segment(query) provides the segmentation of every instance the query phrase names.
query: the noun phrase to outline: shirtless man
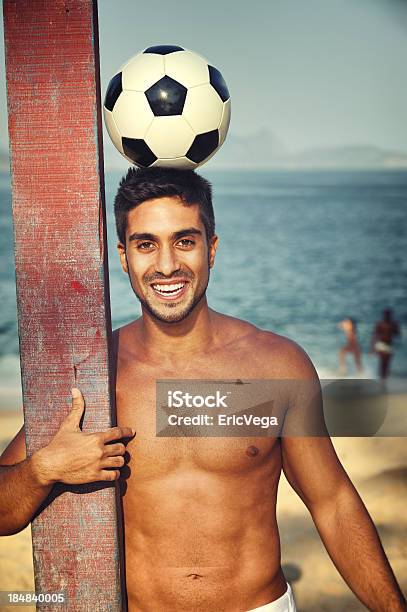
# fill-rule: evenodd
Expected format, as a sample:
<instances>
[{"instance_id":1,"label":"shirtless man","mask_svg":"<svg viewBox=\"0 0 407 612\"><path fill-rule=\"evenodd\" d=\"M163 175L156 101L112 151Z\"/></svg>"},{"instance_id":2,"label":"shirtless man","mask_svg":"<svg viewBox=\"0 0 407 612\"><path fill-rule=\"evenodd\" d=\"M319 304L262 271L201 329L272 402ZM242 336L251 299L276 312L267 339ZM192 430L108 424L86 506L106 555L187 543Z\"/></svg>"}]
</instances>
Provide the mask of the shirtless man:
<instances>
[{"instance_id":1,"label":"shirtless man","mask_svg":"<svg viewBox=\"0 0 407 612\"><path fill-rule=\"evenodd\" d=\"M307 506L331 558L349 586L368 609L388 612L406 610L405 602L366 509L342 467L328 437L159 438L155 434L155 392L157 379L251 379L298 379L317 382L316 372L306 354L292 341L208 308L206 290L218 243L215 231L210 185L193 172L155 169L137 171L132 168L121 184L115 205L121 263L142 306L142 317L115 332L115 350L117 357L117 413L119 428L91 435L79 430L79 421L84 409L82 395L75 389L72 410L49 445L25 460L24 440L21 432L3 454L0 476L0 527L3 534L15 532L27 524L56 481L77 482L117 479L126 446L118 440L125 436L131 473L124 499L127 593L130 612L242 612L259 608L262 612L296 610L280 564L280 548L276 517L277 489L281 470ZM287 423L301 417L301 405L293 400L284 418Z\"/></svg>"},{"instance_id":2,"label":"shirtless man","mask_svg":"<svg viewBox=\"0 0 407 612\"><path fill-rule=\"evenodd\" d=\"M393 354L393 349L392 345L394 336L400 336L400 329L397 321L393 320L391 309L386 308L383 312L383 316L382 320L376 323L371 342L371 352L376 352L379 358L379 373L380 377L383 381L388 377L390 369L390 364Z\"/></svg>"}]
</instances>

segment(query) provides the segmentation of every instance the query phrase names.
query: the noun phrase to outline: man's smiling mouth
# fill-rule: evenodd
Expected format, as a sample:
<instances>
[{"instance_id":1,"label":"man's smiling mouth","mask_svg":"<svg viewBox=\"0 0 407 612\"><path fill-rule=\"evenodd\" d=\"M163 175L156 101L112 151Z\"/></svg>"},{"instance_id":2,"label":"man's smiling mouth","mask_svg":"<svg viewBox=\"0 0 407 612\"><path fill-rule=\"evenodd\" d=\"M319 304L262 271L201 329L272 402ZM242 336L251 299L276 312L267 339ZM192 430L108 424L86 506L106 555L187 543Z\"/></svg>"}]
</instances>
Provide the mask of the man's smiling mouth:
<instances>
[{"instance_id":1,"label":"man's smiling mouth","mask_svg":"<svg viewBox=\"0 0 407 612\"><path fill-rule=\"evenodd\" d=\"M181 282L173 283L154 283L151 285L155 293L161 297L168 299L172 299L177 297L181 295L184 291L187 285L186 280Z\"/></svg>"}]
</instances>

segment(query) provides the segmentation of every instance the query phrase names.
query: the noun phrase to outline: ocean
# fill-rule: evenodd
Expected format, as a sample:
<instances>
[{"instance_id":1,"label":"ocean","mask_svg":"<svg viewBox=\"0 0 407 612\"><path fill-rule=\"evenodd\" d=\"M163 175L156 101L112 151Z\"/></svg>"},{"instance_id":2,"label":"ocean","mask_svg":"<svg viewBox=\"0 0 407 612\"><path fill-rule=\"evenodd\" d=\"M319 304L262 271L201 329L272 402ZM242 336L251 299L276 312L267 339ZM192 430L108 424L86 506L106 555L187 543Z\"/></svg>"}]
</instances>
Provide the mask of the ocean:
<instances>
[{"instance_id":1,"label":"ocean","mask_svg":"<svg viewBox=\"0 0 407 612\"><path fill-rule=\"evenodd\" d=\"M396 341L390 388L395 391L407 389L407 343L405 337L407 318L407 171L205 171L204 167L201 172L213 184L216 227L220 242L207 293L209 305L216 310L245 320L293 339L307 351L322 378L338 377L338 350L344 342L343 334L336 324L346 316L356 319L359 338L363 352L364 377L373 378L377 375L376 357L368 354L372 331L384 308L390 307L401 326L401 337ZM0 407L17 407L20 402L20 388L10 184L8 174L0 177L1 280L0 343ZM119 265L113 215L113 201L121 173L106 173L106 198L108 229L110 285L113 329L140 316L140 307ZM349 359L349 376L357 375Z\"/></svg>"}]
</instances>

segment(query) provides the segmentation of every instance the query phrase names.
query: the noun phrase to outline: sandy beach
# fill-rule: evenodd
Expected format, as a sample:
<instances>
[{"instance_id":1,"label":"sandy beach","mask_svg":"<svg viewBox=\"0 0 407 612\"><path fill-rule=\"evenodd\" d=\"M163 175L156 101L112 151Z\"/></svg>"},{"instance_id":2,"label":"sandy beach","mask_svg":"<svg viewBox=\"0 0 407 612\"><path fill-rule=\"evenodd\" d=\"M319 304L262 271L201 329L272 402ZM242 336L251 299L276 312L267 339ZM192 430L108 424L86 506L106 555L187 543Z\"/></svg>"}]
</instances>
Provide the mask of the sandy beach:
<instances>
[{"instance_id":1,"label":"sandy beach","mask_svg":"<svg viewBox=\"0 0 407 612\"><path fill-rule=\"evenodd\" d=\"M406 438L376 437L372 438L334 438L334 445L339 456L366 505L379 531L383 545L403 590L407 591L407 515L405 511L407 498L407 449ZM287 578L292 582L299 610L305 612L321 612L326 611L351 612L365 609L357 600L339 575L326 553L306 508L282 475L279 492L278 511L282 548L282 562ZM0 538L0 591L30 590L34 589L30 527L20 533L12 536ZM21 426L23 421L21 413L3 411L0 415L0 445L3 449ZM392 417L404 415L407 408L407 395L395 395L390 398L392 409ZM4 606L2 610L16 611L20 608ZM31 610L27 606L21 610Z\"/></svg>"}]
</instances>

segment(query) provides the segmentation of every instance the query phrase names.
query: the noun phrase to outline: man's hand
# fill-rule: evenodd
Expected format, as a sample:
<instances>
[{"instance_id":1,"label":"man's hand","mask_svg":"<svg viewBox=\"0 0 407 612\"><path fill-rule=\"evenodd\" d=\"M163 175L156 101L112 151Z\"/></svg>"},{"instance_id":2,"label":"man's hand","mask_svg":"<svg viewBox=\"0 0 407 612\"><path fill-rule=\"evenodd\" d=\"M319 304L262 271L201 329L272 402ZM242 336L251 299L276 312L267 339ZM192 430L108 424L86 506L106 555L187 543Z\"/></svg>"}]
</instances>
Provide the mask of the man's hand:
<instances>
[{"instance_id":1,"label":"man's hand","mask_svg":"<svg viewBox=\"0 0 407 612\"><path fill-rule=\"evenodd\" d=\"M120 469L125 463L124 456L126 449L125 444L119 441L126 438L132 438L136 433L129 427L113 427L103 432L93 433L82 432L80 428L80 422L84 412L85 406L83 397L79 389L73 388L72 393L72 408L54 437L47 446L34 453L31 459L33 472L41 485L51 485L58 481L67 484L81 484L99 481L114 481L120 477Z\"/></svg>"}]
</instances>

